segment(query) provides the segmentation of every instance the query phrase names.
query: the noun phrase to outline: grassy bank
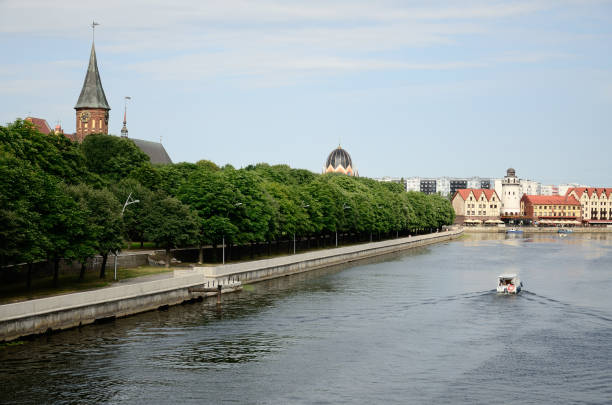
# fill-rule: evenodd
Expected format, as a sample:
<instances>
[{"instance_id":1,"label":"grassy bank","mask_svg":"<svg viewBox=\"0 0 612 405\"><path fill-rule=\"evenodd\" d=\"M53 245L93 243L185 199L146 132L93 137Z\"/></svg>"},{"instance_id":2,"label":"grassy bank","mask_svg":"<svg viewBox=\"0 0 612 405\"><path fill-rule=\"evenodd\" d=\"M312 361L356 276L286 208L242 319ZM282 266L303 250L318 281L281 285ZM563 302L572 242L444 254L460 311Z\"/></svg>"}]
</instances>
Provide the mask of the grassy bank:
<instances>
[{"instance_id":1,"label":"grassy bank","mask_svg":"<svg viewBox=\"0 0 612 405\"><path fill-rule=\"evenodd\" d=\"M105 287L114 283L114 271L107 271L105 279L100 279L97 273L91 272L87 273L83 280L79 280L78 275L60 275L58 287L53 286L53 280L51 276L33 280L31 288L27 289L24 283L12 284L5 284L0 286L0 304L5 304L50 296L89 290ZM162 267L140 266L136 268L117 269L117 274L118 280L123 280L131 278L144 276L172 271L172 268L168 269Z\"/></svg>"}]
</instances>

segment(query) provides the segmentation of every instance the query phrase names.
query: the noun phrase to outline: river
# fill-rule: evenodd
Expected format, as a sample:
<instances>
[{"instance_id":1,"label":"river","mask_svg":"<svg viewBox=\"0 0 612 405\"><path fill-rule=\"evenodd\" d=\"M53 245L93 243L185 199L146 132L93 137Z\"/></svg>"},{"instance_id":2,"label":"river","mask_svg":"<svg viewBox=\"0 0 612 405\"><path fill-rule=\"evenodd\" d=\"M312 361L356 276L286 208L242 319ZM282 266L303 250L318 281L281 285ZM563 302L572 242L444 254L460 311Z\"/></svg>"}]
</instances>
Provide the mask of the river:
<instances>
[{"instance_id":1,"label":"river","mask_svg":"<svg viewBox=\"0 0 612 405\"><path fill-rule=\"evenodd\" d=\"M506 237L502 235L474 234L455 241L430 246L379 259L253 284L237 295L225 296L222 308L217 309L213 301L183 305L28 340L22 344L0 348L0 403L30 404L63 403L155 404L159 403L314 404L363 403L500 403L511 404L574 403L611 403L612 392L612 236L583 234ZM526 290L517 296L499 296L493 291L498 273L519 272Z\"/></svg>"}]
</instances>

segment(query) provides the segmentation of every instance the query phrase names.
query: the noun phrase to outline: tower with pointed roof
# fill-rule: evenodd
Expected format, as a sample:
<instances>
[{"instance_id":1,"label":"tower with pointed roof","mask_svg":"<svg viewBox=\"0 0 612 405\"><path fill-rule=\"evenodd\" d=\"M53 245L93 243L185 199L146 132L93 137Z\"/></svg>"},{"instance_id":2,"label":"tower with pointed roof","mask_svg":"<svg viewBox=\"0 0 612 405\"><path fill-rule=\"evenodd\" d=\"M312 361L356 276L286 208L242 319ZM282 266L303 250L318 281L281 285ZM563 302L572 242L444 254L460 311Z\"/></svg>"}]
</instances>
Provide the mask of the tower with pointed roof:
<instances>
[{"instance_id":1,"label":"tower with pointed roof","mask_svg":"<svg viewBox=\"0 0 612 405\"><path fill-rule=\"evenodd\" d=\"M120 132L121 132L121 137L124 138L128 138L127 121L126 122L127 114L127 107L125 107L124 110L124 115L123 126Z\"/></svg>"},{"instance_id":2,"label":"tower with pointed roof","mask_svg":"<svg viewBox=\"0 0 612 405\"><path fill-rule=\"evenodd\" d=\"M75 107L76 113L76 140L81 143L88 134L99 133L108 134L108 123L110 107L107 101L102 85L98 69L95 48L95 44L92 40L92 43L89 64L81 92Z\"/></svg>"}]
</instances>

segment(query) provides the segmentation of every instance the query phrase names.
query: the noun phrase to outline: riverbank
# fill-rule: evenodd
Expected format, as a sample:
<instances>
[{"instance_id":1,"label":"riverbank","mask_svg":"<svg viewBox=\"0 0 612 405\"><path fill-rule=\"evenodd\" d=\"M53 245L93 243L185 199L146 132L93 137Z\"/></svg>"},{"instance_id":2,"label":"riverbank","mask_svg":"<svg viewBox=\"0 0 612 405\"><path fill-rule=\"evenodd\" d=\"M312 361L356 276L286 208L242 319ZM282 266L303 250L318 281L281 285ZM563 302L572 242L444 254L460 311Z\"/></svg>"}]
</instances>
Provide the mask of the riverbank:
<instances>
[{"instance_id":1,"label":"riverbank","mask_svg":"<svg viewBox=\"0 0 612 405\"><path fill-rule=\"evenodd\" d=\"M152 310L199 299L216 294L211 292L193 292L192 288L204 285L227 285L230 280L239 280L243 282L255 282L387 254L421 246L455 239L463 233L462 229L431 234L306 253L264 260L213 267L194 268L193 270L177 270L167 278L113 286L97 290L51 297L4 305L0 305L0 341L7 341L30 335L71 328ZM223 292L235 292L236 288L231 287L222 289Z\"/></svg>"},{"instance_id":2,"label":"riverbank","mask_svg":"<svg viewBox=\"0 0 612 405\"><path fill-rule=\"evenodd\" d=\"M465 233L504 233L508 230L513 228L510 227L504 227L500 228L496 227L473 227L471 226L462 228ZM602 233L612 233L612 228L579 227L573 228L562 228L564 229L568 229L575 233L593 233L597 234ZM535 227L515 227L526 233L557 233L560 228L552 227L541 228Z\"/></svg>"}]
</instances>

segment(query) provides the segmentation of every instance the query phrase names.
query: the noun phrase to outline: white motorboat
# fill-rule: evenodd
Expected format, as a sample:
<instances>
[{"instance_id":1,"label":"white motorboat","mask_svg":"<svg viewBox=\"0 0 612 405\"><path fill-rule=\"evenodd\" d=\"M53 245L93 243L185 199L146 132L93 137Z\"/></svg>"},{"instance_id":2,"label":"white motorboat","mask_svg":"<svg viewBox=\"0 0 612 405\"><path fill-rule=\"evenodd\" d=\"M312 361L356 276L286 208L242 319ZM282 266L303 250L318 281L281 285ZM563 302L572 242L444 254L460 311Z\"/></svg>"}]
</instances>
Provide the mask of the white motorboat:
<instances>
[{"instance_id":1,"label":"white motorboat","mask_svg":"<svg viewBox=\"0 0 612 405\"><path fill-rule=\"evenodd\" d=\"M523 289L523 284L517 274L503 274L498 276L497 292L505 294L517 294Z\"/></svg>"}]
</instances>

